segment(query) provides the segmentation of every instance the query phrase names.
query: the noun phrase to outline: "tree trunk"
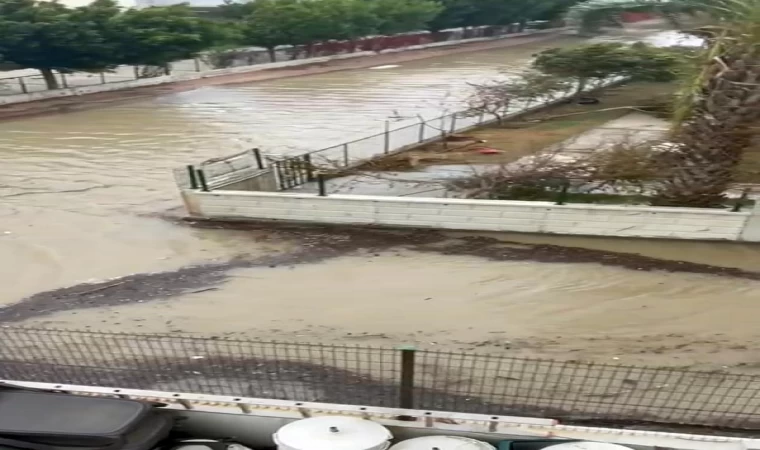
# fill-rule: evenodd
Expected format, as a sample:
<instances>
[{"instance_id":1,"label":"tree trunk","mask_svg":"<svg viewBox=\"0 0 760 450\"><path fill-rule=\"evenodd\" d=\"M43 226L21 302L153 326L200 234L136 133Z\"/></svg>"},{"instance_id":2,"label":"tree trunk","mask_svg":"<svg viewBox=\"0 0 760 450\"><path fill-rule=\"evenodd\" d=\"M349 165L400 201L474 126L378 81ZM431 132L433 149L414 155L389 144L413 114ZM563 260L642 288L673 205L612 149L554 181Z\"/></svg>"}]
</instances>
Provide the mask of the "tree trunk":
<instances>
[{"instance_id":1,"label":"tree trunk","mask_svg":"<svg viewBox=\"0 0 760 450\"><path fill-rule=\"evenodd\" d=\"M745 48L737 39L730 42L723 42L727 49L721 60L714 59L705 73L705 81L698 99L694 102L690 117L675 136L675 140L679 145L677 149L664 154L663 158L670 169L669 175L658 190L654 203L658 205L701 207L714 207L723 205L725 192L733 182L744 151L751 143L751 129L760 118L760 54L751 44Z\"/></svg>"},{"instance_id":2,"label":"tree trunk","mask_svg":"<svg viewBox=\"0 0 760 450\"><path fill-rule=\"evenodd\" d=\"M582 78L578 80L578 85L574 94L573 93L572 102L577 102L583 94L586 89L588 86L588 79L586 78Z\"/></svg>"},{"instance_id":3,"label":"tree trunk","mask_svg":"<svg viewBox=\"0 0 760 450\"><path fill-rule=\"evenodd\" d=\"M52 90L53 89L59 89L60 86L53 70L49 68L38 69L42 75L48 89Z\"/></svg>"},{"instance_id":4,"label":"tree trunk","mask_svg":"<svg viewBox=\"0 0 760 450\"><path fill-rule=\"evenodd\" d=\"M314 54L314 43L310 43L306 44L306 58L312 58Z\"/></svg>"},{"instance_id":5,"label":"tree trunk","mask_svg":"<svg viewBox=\"0 0 760 450\"><path fill-rule=\"evenodd\" d=\"M357 46L358 44L357 39L351 39L349 45L349 52L352 53L356 52Z\"/></svg>"},{"instance_id":6,"label":"tree trunk","mask_svg":"<svg viewBox=\"0 0 760 450\"><path fill-rule=\"evenodd\" d=\"M274 47L268 47L267 50L269 57L271 62L276 62L277 57L276 56L276 51Z\"/></svg>"}]
</instances>

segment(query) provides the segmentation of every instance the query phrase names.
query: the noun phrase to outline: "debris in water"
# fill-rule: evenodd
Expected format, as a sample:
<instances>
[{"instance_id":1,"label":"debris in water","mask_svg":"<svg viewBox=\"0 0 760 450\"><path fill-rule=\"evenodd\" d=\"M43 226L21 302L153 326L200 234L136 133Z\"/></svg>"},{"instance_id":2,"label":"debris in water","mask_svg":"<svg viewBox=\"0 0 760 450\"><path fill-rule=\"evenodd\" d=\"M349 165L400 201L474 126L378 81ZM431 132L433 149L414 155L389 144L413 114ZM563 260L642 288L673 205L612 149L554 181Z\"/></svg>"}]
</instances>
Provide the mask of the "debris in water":
<instances>
[{"instance_id":1,"label":"debris in water","mask_svg":"<svg viewBox=\"0 0 760 450\"><path fill-rule=\"evenodd\" d=\"M484 155L492 155L505 153L501 150L490 148L481 148L475 151L478 153Z\"/></svg>"}]
</instances>

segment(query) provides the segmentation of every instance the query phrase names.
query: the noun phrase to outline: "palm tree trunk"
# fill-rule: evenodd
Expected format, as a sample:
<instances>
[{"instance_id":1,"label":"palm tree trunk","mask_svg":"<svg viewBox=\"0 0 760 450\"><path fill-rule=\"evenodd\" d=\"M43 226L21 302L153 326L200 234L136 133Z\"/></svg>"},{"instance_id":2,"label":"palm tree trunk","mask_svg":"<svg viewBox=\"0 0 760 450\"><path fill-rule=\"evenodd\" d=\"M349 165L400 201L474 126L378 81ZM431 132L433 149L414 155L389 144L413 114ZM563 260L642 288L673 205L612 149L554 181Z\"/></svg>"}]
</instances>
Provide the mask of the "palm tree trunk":
<instances>
[{"instance_id":1,"label":"palm tree trunk","mask_svg":"<svg viewBox=\"0 0 760 450\"><path fill-rule=\"evenodd\" d=\"M760 118L760 52L752 45L745 47L740 44L735 48L727 48L722 57L709 62L701 95L695 101L689 118L674 137L679 149L663 155L669 175L665 179L655 198L655 204L676 206L709 207L720 206L724 200L724 193L733 182L744 151L751 143L751 128ZM735 40L728 46L738 44Z\"/></svg>"}]
</instances>

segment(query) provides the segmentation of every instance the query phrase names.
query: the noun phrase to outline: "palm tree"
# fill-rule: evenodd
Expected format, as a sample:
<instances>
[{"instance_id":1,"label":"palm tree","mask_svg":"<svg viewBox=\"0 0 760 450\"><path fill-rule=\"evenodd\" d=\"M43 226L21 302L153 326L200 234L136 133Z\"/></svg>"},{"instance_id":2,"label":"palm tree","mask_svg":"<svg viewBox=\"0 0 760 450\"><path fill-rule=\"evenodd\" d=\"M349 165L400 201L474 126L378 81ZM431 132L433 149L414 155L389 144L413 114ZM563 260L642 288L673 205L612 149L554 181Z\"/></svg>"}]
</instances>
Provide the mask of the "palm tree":
<instances>
[{"instance_id":1,"label":"palm tree","mask_svg":"<svg viewBox=\"0 0 760 450\"><path fill-rule=\"evenodd\" d=\"M599 2L581 4L571 13L591 24L603 20L605 14L618 14L626 4L639 10L660 11L675 17L680 12L705 11L713 23L696 31L705 38L706 45L700 56L695 72L679 96L679 102L673 121L673 149L663 155L668 167L666 178L658 190L655 203L659 205L713 207L723 204L724 194L733 181L744 151L749 147L753 127L760 118L760 0L705 0L701 1L676 0L668 2L660 1L618 2L613 5Z\"/></svg>"}]
</instances>

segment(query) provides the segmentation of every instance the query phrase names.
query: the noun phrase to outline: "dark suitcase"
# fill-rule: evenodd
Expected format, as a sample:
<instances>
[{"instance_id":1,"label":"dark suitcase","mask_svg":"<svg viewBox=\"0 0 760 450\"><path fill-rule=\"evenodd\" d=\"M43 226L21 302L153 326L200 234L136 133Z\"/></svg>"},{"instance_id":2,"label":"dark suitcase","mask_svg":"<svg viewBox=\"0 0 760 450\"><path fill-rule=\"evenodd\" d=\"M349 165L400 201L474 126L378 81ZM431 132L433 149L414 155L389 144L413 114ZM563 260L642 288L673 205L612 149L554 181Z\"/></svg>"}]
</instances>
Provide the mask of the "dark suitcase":
<instances>
[{"instance_id":1,"label":"dark suitcase","mask_svg":"<svg viewBox=\"0 0 760 450\"><path fill-rule=\"evenodd\" d=\"M148 403L124 399L82 396L60 393L19 390L0 390L0 449L19 450L150 450L169 435L173 425L172 418Z\"/></svg>"}]
</instances>

